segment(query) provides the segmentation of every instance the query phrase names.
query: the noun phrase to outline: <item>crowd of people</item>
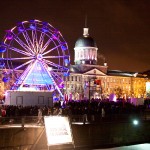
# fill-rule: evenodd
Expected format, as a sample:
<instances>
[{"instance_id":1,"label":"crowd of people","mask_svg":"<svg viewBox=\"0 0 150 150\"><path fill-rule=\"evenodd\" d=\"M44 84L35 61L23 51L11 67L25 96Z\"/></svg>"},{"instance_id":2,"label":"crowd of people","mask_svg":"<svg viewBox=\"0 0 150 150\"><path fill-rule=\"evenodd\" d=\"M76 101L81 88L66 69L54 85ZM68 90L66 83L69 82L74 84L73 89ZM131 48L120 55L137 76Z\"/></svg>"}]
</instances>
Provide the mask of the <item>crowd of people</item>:
<instances>
[{"instance_id":1,"label":"crowd of people","mask_svg":"<svg viewBox=\"0 0 150 150\"><path fill-rule=\"evenodd\" d=\"M100 115L103 113L107 114L105 115L116 114L122 114L137 113L142 112L145 108L145 106L136 106L130 103L122 101L122 100L115 102L107 100L102 100L92 99L91 101L87 100L81 100L75 101L71 100L62 104L61 103L60 101L54 103L53 107L45 106L21 106L5 105L1 105L0 108L0 116L4 117L8 117L29 116L38 116L39 112L39 109L42 113L42 116L57 115L63 115L67 116L74 115L85 115L83 114L92 115Z\"/></svg>"}]
</instances>

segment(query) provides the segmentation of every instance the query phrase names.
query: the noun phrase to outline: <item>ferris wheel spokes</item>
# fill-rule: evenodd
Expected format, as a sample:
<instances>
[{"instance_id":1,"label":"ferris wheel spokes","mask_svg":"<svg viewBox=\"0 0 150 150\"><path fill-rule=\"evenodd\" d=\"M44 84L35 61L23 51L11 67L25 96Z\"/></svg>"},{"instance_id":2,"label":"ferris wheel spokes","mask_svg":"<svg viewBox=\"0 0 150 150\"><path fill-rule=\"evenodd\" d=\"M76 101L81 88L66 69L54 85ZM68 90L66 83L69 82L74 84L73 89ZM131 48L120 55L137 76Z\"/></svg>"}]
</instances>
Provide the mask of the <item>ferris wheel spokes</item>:
<instances>
[{"instance_id":1,"label":"ferris wheel spokes","mask_svg":"<svg viewBox=\"0 0 150 150\"><path fill-rule=\"evenodd\" d=\"M44 40L44 38L45 34L42 32L39 39L39 52L40 54L43 46Z\"/></svg>"},{"instance_id":2,"label":"ferris wheel spokes","mask_svg":"<svg viewBox=\"0 0 150 150\"><path fill-rule=\"evenodd\" d=\"M52 77L60 83L63 82L63 81L60 75L58 74L55 73L57 72L51 71L51 73Z\"/></svg>"},{"instance_id":3,"label":"ferris wheel spokes","mask_svg":"<svg viewBox=\"0 0 150 150\"><path fill-rule=\"evenodd\" d=\"M30 60L22 64L17 67L14 68L14 70L17 70L27 65L32 62L34 61L32 60Z\"/></svg>"},{"instance_id":4,"label":"ferris wheel spokes","mask_svg":"<svg viewBox=\"0 0 150 150\"><path fill-rule=\"evenodd\" d=\"M45 59L45 63L56 68L56 66L58 70L59 68L59 71L66 70L68 70L68 68L64 66L62 66L53 62L46 60Z\"/></svg>"},{"instance_id":5,"label":"ferris wheel spokes","mask_svg":"<svg viewBox=\"0 0 150 150\"><path fill-rule=\"evenodd\" d=\"M27 31L26 29L23 33L23 35L28 45L28 46L32 51L34 47L34 43L32 43L32 41L30 37L27 32Z\"/></svg>"},{"instance_id":6,"label":"ferris wheel spokes","mask_svg":"<svg viewBox=\"0 0 150 150\"><path fill-rule=\"evenodd\" d=\"M6 60L21 60L32 59L34 57L23 57L19 58L15 57L17 58L9 58Z\"/></svg>"},{"instance_id":7,"label":"ferris wheel spokes","mask_svg":"<svg viewBox=\"0 0 150 150\"><path fill-rule=\"evenodd\" d=\"M25 51L30 53L33 54L33 51L31 49L31 47L30 47L23 42L22 40L17 37L13 39L25 50Z\"/></svg>"},{"instance_id":8,"label":"ferris wheel spokes","mask_svg":"<svg viewBox=\"0 0 150 150\"><path fill-rule=\"evenodd\" d=\"M49 38L49 39L41 49L40 53L43 53L52 41L52 38Z\"/></svg>"},{"instance_id":9,"label":"ferris wheel spokes","mask_svg":"<svg viewBox=\"0 0 150 150\"><path fill-rule=\"evenodd\" d=\"M46 58L65 58L65 56L43 56L44 60Z\"/></svg>"},{"instance_id":10,"label":"ferris wheel spokes","mask_svg":"<svg viewBox=\"0 0 150 150\"><path fill-rule=\"evenodd\" d=\"M32 54L28 52L24 51L14 47L10 47L10 49L18 53L22 54L26 56L32 56Z\"/></svg>"},{"instance_id":11,"label":"ferris wheel spokes","mask_svg":"<svg viewBox=\"0 0 150 150\"><path fill-rule=\"evenodd\" d=\"M59 44L59 45L48 50L44 53L42 54L44 55L49 53L62 46L62 44Z\"/></svg>"},{"instance_id":12,"label":"ferris wheel spokes","mask_svg":"<svg viewBox=\"0 0 150 150\"><path fill-rule=\"evenodd\" d=\"M36 27L33 31L32 29L32 40L34 47L33 49L34 53L38 53L39 45L38 40Z\"/></svg>"},{"instance_id":13,"label":"ferris wheel spokes","mask_svg":"<svg viewBox=\"0 0 150 150\"><path fill-rule=\"evenodd\" d=\"M24 38L26 41L30 50L35 53L37 51L38 47L37 46L39 45L38 42L37 34L36 21L32 20L31 23L33 23L29 25L29 29L28 30L24 30L24 28L25 28L23 24L22 25L22 30L20 31L24 31L22 33L24 37ZM31 33L29 35L27 31L30 31Z\"/></svg>"}]
</instances>

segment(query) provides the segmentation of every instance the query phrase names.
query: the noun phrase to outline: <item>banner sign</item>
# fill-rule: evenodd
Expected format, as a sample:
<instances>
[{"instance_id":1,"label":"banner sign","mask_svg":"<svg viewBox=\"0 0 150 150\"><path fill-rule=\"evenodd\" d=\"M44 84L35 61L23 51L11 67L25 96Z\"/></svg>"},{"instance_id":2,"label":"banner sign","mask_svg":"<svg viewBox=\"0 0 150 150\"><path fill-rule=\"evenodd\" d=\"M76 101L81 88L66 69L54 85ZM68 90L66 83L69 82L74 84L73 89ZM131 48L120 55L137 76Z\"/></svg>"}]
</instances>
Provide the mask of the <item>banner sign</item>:
<instances>
[{"instance_id":1,"label":"banner sign","mask_svg":"<svg viewBox=\"0 0 150 150\"><path fill-rule=\"evenodd\" d=\"M71 130L69 122L68 117L54 116L45 116L44 118L46 131L48 146L54 145L65 144L72 144L73 142L72 137Z\"/></svg>"}]
</instances>

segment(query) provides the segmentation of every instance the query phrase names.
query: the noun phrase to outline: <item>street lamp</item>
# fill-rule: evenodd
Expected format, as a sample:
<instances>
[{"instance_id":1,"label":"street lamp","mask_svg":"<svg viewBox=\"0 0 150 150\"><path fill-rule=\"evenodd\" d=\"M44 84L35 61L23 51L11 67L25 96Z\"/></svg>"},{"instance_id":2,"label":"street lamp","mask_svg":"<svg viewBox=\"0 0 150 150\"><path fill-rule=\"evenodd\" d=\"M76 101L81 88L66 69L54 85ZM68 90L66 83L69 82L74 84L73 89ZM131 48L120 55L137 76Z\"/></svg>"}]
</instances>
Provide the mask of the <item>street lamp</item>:
<instances>
[{"instance_id":1,"label":"street lamp","mask_svg":"<svg viewBox=\"0 0 150 150\"><path fill-rule=\"evenodd\" d=\"M133 119L133 125L137 126L139 123L139 121L135 119L134 121Z\"/></svg>"},{"instance_id":2,"label":"street lamp","mask_svg":"<svg viewBox=\"0 0 150 150\"><path fill-rule=\"evenodd\" d=\"M98 79L96 77L92 77L90 78L89 79L89 99L90 101L91 93L90 95L91 89L91 80L93 80Z\"/></svg>"}]
</instances>

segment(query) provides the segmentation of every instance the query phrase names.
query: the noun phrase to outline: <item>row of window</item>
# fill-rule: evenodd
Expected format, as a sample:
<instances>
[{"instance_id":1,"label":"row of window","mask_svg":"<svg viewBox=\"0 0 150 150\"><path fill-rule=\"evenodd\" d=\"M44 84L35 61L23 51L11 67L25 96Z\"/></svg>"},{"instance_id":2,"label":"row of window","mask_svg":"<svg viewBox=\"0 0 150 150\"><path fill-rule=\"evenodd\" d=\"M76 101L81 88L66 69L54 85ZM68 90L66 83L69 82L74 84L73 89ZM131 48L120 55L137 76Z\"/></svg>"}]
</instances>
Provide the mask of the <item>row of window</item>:
<instances>
[{"instance_id":1,"label":"row of window","mask_svg":"<svg viewBox=\"0 0 150 150\"><path fill-rule=\"evenodd\" d=\"M107 82L110 83L108 82L120 83L131 84L131 80L129 79L123 79L125 78L121 79L108 78L110 77L107 78L102 80L105 82L104 80L106 80L106 82ZM67 76L69 77L65 77L65 81L81 81L81 76ZM84 80L87 81L86 77Z\"/></svg>"},{"instance_id":2,"label":"row of window","mask_svg":"<svg viewBox=\"0 0 150 150\"><path fill-rule=\"evenodd\" d=\"M72 84L67 84L67 87L65 88L72 90L82 90L82 87L81 86L77 86Z\"/></svg>"},{"instance_id":3,"label":"row of window","mask_svg":"<svg viewBox=\"0 0 150 150\"><path fill-rule=\"evenodd\" d=\"M69 77L65 77L65 81L81 81L81 77L79 76L67 76Z\"/></svg>"}]
</instances>

